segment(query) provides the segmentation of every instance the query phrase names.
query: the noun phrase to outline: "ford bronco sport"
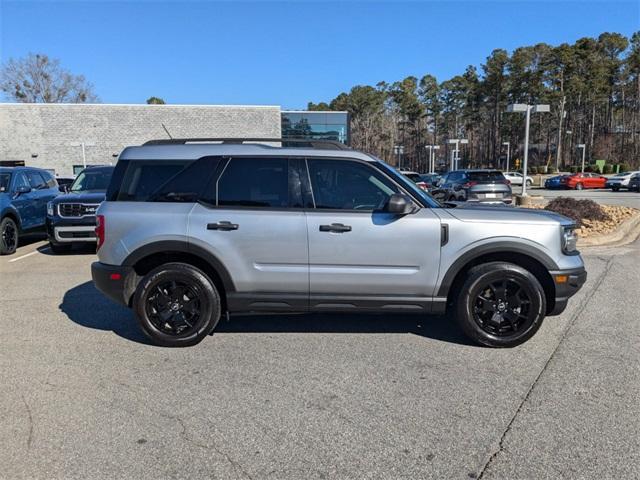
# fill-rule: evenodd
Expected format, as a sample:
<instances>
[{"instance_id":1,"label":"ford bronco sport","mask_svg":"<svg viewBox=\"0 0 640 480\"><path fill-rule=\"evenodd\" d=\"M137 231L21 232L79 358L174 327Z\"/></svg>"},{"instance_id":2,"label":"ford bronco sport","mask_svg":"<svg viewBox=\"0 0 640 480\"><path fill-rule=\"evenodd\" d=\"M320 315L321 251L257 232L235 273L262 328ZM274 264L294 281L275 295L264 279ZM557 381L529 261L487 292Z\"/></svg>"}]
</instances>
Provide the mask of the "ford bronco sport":
<instances>
[{"instance_id":1,"label":"ford bronco sport","mask_svg":"<svg viewBox=\"0 0 640 480\"><path fill-rule=\"evenodd\" d=\"M155 140L138 147L127 147L119 157L107 194L97 213L98 262L92 264L92 276L97 288L114 300L133 309L144 332L157 344L168 346L194 345L213 332L222 315L253 312L392 312L432 314L449 313L471 339L485 346L508 347L523 343L537 331L546 316L559 314L586 280L585 268L577 250L573 221L551 212L507 207L442 205L404 176L375 157L331 142L271 140L207 139Z\"/></svg>"}]
</instances>

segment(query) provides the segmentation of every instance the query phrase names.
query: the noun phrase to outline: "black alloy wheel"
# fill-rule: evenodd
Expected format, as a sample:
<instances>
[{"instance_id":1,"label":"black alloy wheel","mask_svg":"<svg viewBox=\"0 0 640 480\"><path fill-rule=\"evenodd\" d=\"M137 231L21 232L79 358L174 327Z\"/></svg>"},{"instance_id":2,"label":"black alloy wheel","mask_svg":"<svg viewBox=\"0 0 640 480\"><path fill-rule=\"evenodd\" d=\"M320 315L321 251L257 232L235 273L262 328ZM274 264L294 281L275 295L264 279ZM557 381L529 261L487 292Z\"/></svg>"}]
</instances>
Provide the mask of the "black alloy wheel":
<instances>
[{"instance_id":1,"label":"black alloy wheel","mask_svg":"<svg viewBox=\"0 0 640 480\"><path fill-rule=\"evenodd\" d=\"M464 332L472 339L482 345L496 347L511 347L521 344L535 334L544 319L546 308L546 299L544 290L535 275L520 266L505 262L490 262L470 269L460 289L454 306L456 319Z\"/></svg>"},{"instance_id":2,"label":"black alloy wheel","mask_svg":"<svg viewBox=\"0 0 640 480\"><path fill-rule=\"evenodd\" d=\"M172 280L167 280L156 285L147 297L146 304L146 312L152 324L160 331L169 335L181 335L193 330L198 323L201 315L200 302L200 292L197 285L189 282Z\"/></svg>"},{"instance_id":3,"label":"black alloy wheel","mask_svg":"<svg viewBox=\"0 0 640 480\"><path fill-rule=\"evenodd\" d=\"M217 289L208 277L200 270L192 265L176 262L159 266L144 276L136 288L133 301L133 307L142 330L153 342L161 346L174 347L190 346L198 343L213 331L219 320L221 312L221 301Z\"/></svg>"},{"instance_id":4,"label":"black alloy wheel","mask_svg":"<svg viewBox=\"0 0 640 480\"><path fill-rule=\"evenodd\" d=\"M492 335L499 336L509 336L527 327L535 318L531 310L531 299L521 279L517 278L507 278L493 282L489 282L476 296L473 308L473 316L475 321L483 330Z\"/></svg>"},{"instance_id":5,"label":"black alloy wheel","mask_svg":"<svg viewBox=\"0 0 640 480\"><path fill-rule=\"evenodd\" d=\"M8 255L13 253L16 251L18 243L18 229L16 224L13 219L6 217L0 223L0 255Z\"/></svg>"}]
</instances>

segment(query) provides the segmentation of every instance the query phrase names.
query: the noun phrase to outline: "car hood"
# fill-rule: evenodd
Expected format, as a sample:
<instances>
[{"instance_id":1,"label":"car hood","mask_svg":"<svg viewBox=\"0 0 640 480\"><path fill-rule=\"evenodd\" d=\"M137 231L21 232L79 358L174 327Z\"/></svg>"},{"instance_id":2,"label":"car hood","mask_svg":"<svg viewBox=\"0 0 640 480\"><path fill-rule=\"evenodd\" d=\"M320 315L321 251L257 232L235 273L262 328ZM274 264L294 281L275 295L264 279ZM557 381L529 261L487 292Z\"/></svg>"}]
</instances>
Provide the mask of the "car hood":
<instances>
[{"instance_id":1,"label":"car hood","mask_svg":"<svg viewBox=\"0 0 640 480\"><path fill-rule=\"evenodd\" d=\"M61 195L57 196L53 201L54 204L65 203L100 203L105 200L106 192L100 191L86 191L84 192L71 192Z\"/></svg>"},{"instance_id":2,"label":"car hood","mask_svg":"<svg viewBox=\"0 0 640 480\"><path fill-rule=\"evenodd\" d=\"M550 224L571 225L575 223L572 219L548 210L511 207L512 206L484 205L472 204L465 202L449 202L457 206L446 211L459 220L466 222L497 223L530 224Z\"/></svg>"}]
</instances>

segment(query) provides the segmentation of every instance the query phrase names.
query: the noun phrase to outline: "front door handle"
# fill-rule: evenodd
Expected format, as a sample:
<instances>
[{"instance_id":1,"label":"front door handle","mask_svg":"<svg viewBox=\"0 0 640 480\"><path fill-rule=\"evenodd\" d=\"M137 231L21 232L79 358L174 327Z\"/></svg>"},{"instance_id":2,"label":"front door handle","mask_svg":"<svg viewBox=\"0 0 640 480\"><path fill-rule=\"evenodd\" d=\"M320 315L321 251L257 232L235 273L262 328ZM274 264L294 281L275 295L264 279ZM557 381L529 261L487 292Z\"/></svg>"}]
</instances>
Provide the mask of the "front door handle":
<instances>
[{"instance_id":1,"label":"front door handle","mask_svg":"<svg viewBox=\"0 0 640 480\"><path fill-rule=\"evenodd\" d=\"M236 230L240 227L239 226L238 224L234 224L228 221L219 221L221 222L207 224L207 230L218 230L227 231Z\"/></svg>"},{"instance_id":2,"label":"front door handle","mask_svg":"<svg viewBox=\"0 0 640 480\"><path fill-rule=\"evenodd\" d=\"M319 227L319 231L324 232L339 232L337 233L350 232L352 229L352 227L341 223L333 223L329 225L320 225Z\"/></svg>"}]
</instances>

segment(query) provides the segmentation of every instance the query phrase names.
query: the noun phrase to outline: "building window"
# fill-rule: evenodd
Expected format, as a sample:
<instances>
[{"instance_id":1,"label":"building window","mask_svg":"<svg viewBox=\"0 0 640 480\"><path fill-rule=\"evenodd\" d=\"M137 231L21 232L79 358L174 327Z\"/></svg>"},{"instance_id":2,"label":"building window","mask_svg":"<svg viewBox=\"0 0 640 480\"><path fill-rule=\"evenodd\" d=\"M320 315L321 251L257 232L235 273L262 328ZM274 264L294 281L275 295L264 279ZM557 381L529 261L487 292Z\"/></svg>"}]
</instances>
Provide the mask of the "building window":
<instances>
[{"instance_id":1,"label":"building window","mask_svg":"<svg viewBox=\"0 0 640 480\"><path fill-rule=\"evenodd\" d=\"M349 114L345 112L315 111L283 111L281 116L282 124L282 138L289 139L320 139L337 141L347 145L350 145L350 137Z\"/></svg>"}]
</instances>

